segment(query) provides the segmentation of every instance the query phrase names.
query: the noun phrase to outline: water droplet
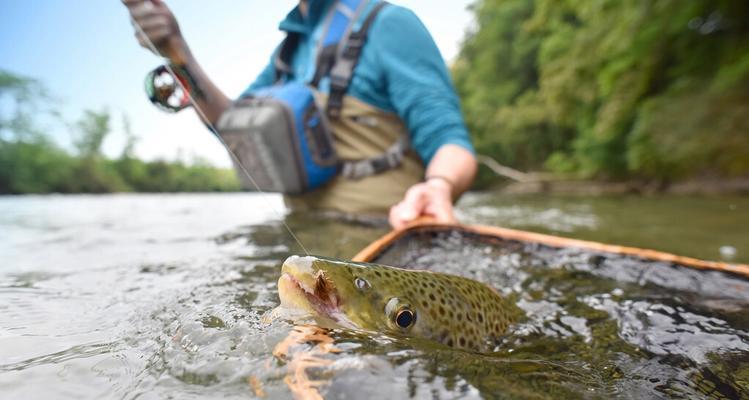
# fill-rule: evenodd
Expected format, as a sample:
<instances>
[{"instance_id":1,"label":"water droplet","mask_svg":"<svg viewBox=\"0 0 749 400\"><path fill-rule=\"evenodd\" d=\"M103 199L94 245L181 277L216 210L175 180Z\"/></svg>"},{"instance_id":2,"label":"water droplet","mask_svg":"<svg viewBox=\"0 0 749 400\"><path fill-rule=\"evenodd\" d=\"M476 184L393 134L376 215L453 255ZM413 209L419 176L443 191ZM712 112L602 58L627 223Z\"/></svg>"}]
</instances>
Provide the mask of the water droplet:
<instances>
[{"instance_id":1,"label":"water droplet","mask_svg":"<svg viewBox=\"0 0 749 400\"><path fill-rule=\"evenodd\" d=\"M730 260L734 258L737 254L737 250L735 247L728 245L724 245L719 248L719 251L722 258Z\"/></svg>"}]
</instances>

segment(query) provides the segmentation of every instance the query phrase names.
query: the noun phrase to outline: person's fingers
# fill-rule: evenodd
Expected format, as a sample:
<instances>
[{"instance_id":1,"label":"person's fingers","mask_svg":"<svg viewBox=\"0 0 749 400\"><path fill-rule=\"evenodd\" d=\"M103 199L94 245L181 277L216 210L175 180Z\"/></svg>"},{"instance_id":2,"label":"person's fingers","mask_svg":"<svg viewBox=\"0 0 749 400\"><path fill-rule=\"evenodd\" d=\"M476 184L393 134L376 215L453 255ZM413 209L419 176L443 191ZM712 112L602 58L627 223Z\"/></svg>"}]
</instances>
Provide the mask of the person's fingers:
<instances>
[{"instance_id":1,"label":"person's fingers","mask_svg":"<svg viewBox=\"0 0 749 400\"><path fill-rule=\"evenodd\" d=\"M153 52L152 45L158 46L158 44L168 39L171 35L171 30L167 29L166 30L154 31L144 34L139 31L136 31L134 36L135 36L140 46L141 46ZM158 53L154 53L157 55L163 55Z\"/></svg>"},{"instance_id":2,"label":"person's fingers","mask_svg":"<svg viewBox=\"0 0 749 400\"><path fill-rule=\"evenodd\" d=\"M139 43L143 47L150 48L149 42L157 44L161 43L174 33L174 29L172 24L168 17L158 14L151 14L137 20L132 18L131 22L134 27L136 33L136 37Z\"/></svg>"},{"instance_id":3,"label":"person's fingers","mask_svg":"<svg viewBox=\"0 0 749 400\"><path fill-rule=\"evenodd\" d=\"M428 198L427 188L419 185L408 190L403 201L403 205L401 208L399 217L404 220L412 220L418 217L427 204Z\"/></svg>"},{"instance_id":4,"label":"person's fingers","mask_svg":"<svg viewBox=\"0 0 749 400\"><path fill-rule=\"evenodd\" d=\"M421 184L414 186L407 191L403 201L403 203L412 207L413 208L423 208L427 199L427 192L428 188Z\"/></svg>"},{"instance_id":5,"label":"person's fingers","mask_svg":"<svg viewBox=\"0 0 749 400\"><path fill-rule=\"evenodd\" d=\"M160 45L165 40L172 36L172 32L171 28L167 27L157 28L149 30L144 31L149 40L155 44Z\"/></svg>"},{"instance_id":6,"label":"person's fingers","mask_svg":"<svg viewBox=\"0 0 749 400\"><path fill-rule=\"evenodd\" d=\"M456 221L453 211L452 204L448 202L440 200L436 200L435 202L431 203L426 211L426 213L434 217L436 221L441 222L447 223Z\"/></svg>"},{"instance_id":7,"label":"person's fingers","mask_svg":"<svg viewBox=\"0 0 749 400\"><path fill-rule=\"evenodd\" d=\"M394 229L398 229L402 227L403 223L403 222L398 216L399 211L398 211L401 203L398 203L390 208L388 220L390 224Z\"/></svg>"},{"instance_id":8,"label":"person's fingers","mask_svg":"<svg viewBox=\"0 0 749 400\"><path fill-rule=\"evenodd\" d=\"M146 18L157 15L166 16L164 8L155 7L151 2L141 2L128 7L132 18L138 20Z\"/></svg>"},{"instance_id":9,"label":"person's fingers","mask_svg":"<svg viewBox=\"0 0 749 400\"><path fill-rule=\"evenodd\" d=\"M429 208L428 213L432 215L438 222L456 222L455 215L454 217L452 198L450 188L446 190L439 190L439 189L430 191Z\"/></svg>"},{"instance_id":10,"label":"person's fingers","mask_svg":"<svg viewBox=\"0 0 749 400\"><path fill-rule=\"evenodd\" d=\"M141 29L147 33L150 31L161 29L167 29L171 28L170 22L166 18L158 17L152 17L154 18L149 18L143 21L138 21L138 24Z\"/></svg>"},{"instance_id":11,"label":"person's fingers","mask_svg":"<svg viewBox=\"0 0 749 400\"><path fill-rule=\"evenodd\" d=\"M391 208L389 214L389 222L392 227L396 229L399 229L403 227L413 219L411 218L405 218L411 214L403 210L412 207L402 201Z\"/></svg>"},{"instance_id":12,"label":"person's fingers","mask_svg":"<svg viewBox=\"0 0 749 400\"><path fill-rule=\"evenodd\" d=\"M150 51L152 51L150 44L150 39L147 39L144 34L143 35L140 31L136 31L134 35L136 38L140 46L149 50Z\"/></svg>"},{"instance_id":13,"label":"person's fingers","mask_svg":"<svg viewBox=\"0 0 749 400\"><path fill-rule=\"evenodd\" d=\"M136 39L141 46L146 47L147 42L144 37L144 36L140 31L136 30L134 33L134 35Z\"/></svg>"},{"instance_id":14,"label":"person's fingers","mask_svg":"<svg viewBox=\"0 0 749 400\"><path fill-rule=\"evenodd\" d=\"M421 185L417 185L408 190L403 200L391 208L389 214L389 221L392 226L397 229L414 220L418 217L423 214L424 210L427 205L428 199L427 188Z\"/></svg>"},{"instance_id":15,"label":"person's fingers","mask_svg":"<svg viewBox=\"0 0 749 400\"><path fill-rule=\"evenodd\" d=\"M153 8L158 10L163 13L170 15L171 15L171 12L166 3L161 0L151 0L149 2Z\"/></svg>"}]
</instances>

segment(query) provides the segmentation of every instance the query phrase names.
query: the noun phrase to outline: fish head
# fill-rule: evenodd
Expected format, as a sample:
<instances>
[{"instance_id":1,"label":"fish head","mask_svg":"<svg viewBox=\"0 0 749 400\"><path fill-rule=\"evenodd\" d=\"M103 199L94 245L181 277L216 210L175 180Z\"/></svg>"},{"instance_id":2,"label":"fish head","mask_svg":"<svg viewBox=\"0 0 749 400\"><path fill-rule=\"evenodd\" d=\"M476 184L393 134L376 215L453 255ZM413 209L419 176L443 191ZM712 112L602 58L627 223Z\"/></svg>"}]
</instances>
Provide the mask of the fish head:
<instances>
[{"instance_id":1,"label":"fish head","mask_svg":"<svg viewBox=\"0 0 749 400\"><path fill-rule=\"evenodd\" d=\"M404 275L412 271L372 264L353 263L309 256L291 256L283 264L278 286L282 306L304 311L316 317L325 317L344 327L381 332L404 334L411 336L425 336L431 331L429 315L421 312L406 289L406 283Z\"/></svg>"}]
</instances>

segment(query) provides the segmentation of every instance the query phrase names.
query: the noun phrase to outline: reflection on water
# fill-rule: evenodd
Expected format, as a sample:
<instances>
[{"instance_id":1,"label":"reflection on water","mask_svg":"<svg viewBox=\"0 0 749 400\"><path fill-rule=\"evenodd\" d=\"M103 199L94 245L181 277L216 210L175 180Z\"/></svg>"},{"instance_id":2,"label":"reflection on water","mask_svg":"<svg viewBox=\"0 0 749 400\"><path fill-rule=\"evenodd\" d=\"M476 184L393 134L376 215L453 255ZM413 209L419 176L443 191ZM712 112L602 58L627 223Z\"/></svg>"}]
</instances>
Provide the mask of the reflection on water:
<instances>
[{"instance_id":1,"label":"reflection on water","mask_svg":"<svg viewBox=\"0 0 749 400\"><path fill-rule=\"evenodd\" d=\"M285 322L262 323L262 315L278 303L276 284L280 263L288 255L300 251L266 203L283 210L281 199L275 195L264 201L254 194L0 197L0 254L4 260L0 269L0 394L1 398L247 398L256 395L258 386L268 398L289 398L290 392L284 381L288 366L270 353L292 328ZM719 274L632 263L576 253L551 253L539 248L519 248L512 251L467 246L454 238L444 238L445 252L414 252L413 265L444 267L490 283L514 297L528 314L495 355L478 355L439 347L341 331L331 332L342 352L330 356L332 364L318 370L327 398L478 398L504 393L507 397L610 397L695 396L710 392L739 397L749 381L749 314L749 288L746 282ZM460 212L467 221L524 228L604 241L657 248L706 258L719 258L721 245L735 248L734 261L747 261L749 200L740 198L679 199L675 198L570 199L529 196L511 198L483 194L466 196ZM323 216L293 215L286 220L311 253L347 258L387 230L383 225L347 223ZM458 268L470 259L470 268Z\"/></svg>"},{"instance_id":2,"label":"reflection on water","mask_svg":"<svg viewBox=\"0 0 749 400\"><path fill-rule=\"evenodd\" d=\"M630 196L607 197L554 196L541 194L533 195L505 195L488 192L469 196L463 200L460 215L462 220L474 223L497 225L609 243L648 248L705 259L749 263L749 197L654 196L650 197Z\"/></svg>"}]
</instances>

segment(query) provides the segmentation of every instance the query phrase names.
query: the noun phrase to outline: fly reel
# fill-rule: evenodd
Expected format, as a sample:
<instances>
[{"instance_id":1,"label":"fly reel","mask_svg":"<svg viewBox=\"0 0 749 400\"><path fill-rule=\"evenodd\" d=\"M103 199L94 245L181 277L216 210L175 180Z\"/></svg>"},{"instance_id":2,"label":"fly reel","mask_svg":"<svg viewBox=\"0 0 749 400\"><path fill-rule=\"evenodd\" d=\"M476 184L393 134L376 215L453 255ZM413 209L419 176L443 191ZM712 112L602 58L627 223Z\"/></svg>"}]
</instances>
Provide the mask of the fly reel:
<instances>
[{"instance_id":1,"label":"fly reel","mask_svg":"<svg viewBox=\"0 0 749 400\"><path fill-rule=\"evenodd\" d=\"M190 94L192 87L191 80L188 73L181 67L161 65L148 73L145 79L145 89L150 101L159 108L166 112L175 113L191 105Z\"/></svg>"}]
</instances>

